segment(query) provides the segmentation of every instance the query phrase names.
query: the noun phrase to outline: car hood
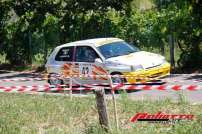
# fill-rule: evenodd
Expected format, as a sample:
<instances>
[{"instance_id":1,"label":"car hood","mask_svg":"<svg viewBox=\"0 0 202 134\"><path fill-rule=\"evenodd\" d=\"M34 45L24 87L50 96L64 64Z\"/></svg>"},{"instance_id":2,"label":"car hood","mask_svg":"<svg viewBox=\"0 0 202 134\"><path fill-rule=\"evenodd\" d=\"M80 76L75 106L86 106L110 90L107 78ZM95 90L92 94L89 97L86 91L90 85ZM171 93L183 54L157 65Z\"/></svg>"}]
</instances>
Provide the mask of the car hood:
<instances>
[{"instance_id":1,"label":"car hood","mask_svg":"<svg viewBox=\"0 0 202 134\"><path fill-rule=\"evenodd\" d=\"M109 62L114 63L128 65L142 65L144 69L145 69L156 66L161 65L164 61L165 58L163 56L156 54L148 52L142 51L137 52L131 53L127 55L120 56L109 58L105 61L109 63L111 63Z\"/></svg>"}]
</instances>

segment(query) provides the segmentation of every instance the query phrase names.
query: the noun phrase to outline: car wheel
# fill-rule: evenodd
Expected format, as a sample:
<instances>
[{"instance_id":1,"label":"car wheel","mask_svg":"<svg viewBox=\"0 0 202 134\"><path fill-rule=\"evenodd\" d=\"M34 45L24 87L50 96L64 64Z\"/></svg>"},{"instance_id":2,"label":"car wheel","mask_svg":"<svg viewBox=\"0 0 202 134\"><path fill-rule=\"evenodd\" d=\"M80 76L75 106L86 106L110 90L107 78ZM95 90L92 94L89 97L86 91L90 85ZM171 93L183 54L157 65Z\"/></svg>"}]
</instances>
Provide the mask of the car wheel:
<instances>
[{"instance_id":1,"label":"car wheel","mask_svg":"<svg viewBox=\"0 0 202 134\"><path fill-rule=\"evenodd\" d=\"M122 78L121 74L112 74L112 79L111 77L112 81L113 84L125 83L126 82L125 78Z\"/></svg>"},{"instance_id":2,"label":"car wheel","mask_svg":"<svg viewBox=\"0 0 202 134\"><path fill-rule=\"evenodd\" d=\"M112 83L115 84L126 83L127 82L125 78L123 78L121 74L112 74L111 80L112 78ZM115 90L115 94L116 93L120 94L123 90Z\"/></svg>"},{"instance_id":3,"label":"car wheel","mask_svg":"<svg viewBox=\"0 0 202 134\"><path fill-rule=\"evenodd\" d=\"M48 79L48 83L51 85L60 85L64 84L63 80L60 79L55 77L51 76L53 74L49 75Z\"/></svg>"}]
</instances>

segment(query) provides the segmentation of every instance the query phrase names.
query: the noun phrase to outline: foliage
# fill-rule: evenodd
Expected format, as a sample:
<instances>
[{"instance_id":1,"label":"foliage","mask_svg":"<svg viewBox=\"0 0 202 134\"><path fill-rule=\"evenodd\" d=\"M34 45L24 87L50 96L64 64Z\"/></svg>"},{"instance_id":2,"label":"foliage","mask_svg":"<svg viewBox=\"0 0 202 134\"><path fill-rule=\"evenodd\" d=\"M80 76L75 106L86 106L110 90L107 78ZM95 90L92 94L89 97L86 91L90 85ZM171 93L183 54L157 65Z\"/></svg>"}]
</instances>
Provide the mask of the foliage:
<instances>
[{"instance_id":1,"label":"foliage","mask_svg":"<svg viewBox=\"0 0 202 134\"><path fill-rule=\"evenodd\" d=\"M137 45L141 48L156 48L160 49L162 54L165 54L165 47L168 46L168 36L173 35L175 39L175 45L179 47L182 53L178 62L178 66L189 68L198 67L202 66L201 57L201 29L202 25L200 19L202 14L200 9L201 5L199 1L185 0L172 0L168 1L156 0L146 0L142 1L138 0L114 0L110 1L106 0L102 1L103 0L71 0L67 1L61 0L49 0L45 1L33 0L5 0L0 2L1 8L1 12L0 21L5 23L0 28L0 49L4 50L0 52L1 53L6 53L7 57L11 64L27 64L32 63L33 57L39 53L43 53L43 61L45 62L48 50L53 48L58 45L68 42L78 40L101 37L117 37L122 38L133 44ZM145 2L148 1L145 5L149 5L150 9L142 10L144 8L138 6L141 2Z\"/></svg>"}]
</instances>

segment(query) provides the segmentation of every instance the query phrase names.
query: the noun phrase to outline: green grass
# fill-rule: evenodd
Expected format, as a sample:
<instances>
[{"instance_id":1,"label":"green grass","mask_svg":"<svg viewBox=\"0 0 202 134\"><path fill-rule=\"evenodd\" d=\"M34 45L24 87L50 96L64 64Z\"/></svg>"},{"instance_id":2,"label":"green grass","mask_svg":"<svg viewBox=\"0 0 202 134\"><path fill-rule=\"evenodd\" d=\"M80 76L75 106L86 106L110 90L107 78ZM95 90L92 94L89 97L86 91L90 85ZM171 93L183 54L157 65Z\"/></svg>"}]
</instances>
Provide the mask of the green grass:
<instances>
[{"instance_id":1,"label":"green grass","mask_svg":"<svg viewBox=\"0 0 202 134\"><path fill-rule=\"evenodd\" d=\"M74 96L72 101L70 101L69 97L61 96L50 96L46 95L42 96L21 94L12 94L0 93L0 134L14 134L47 133L53 134L74 133L78 134L83 133L98 133L102 134L104 132L99 125L98 117L96 109L95 98L91 96L87 98L74 98ZM169 134L176 133L182 134L181 133L198 134L202 133L202 112L201 114L202 105L191 105L185 101L177 103L172 103L169 99L162 101L133 101L128 99L127 94L122 93L121 98L117 102L119 121L120 128L118 132L122 134L129 133L143 133L147 134L150 133L156 134L165 133ZM155 124L144 122L140 122L132 123L128 120L138 112L147 112L153 114L159 111L171 114L194 114L195 118L194 121L182 122L172 125L159 124ZM117 133L115 127L113 112L113 106L111 100L107 100L107 104L108 108L110 124L110 133Z\"/></svg>"}]
</instances>

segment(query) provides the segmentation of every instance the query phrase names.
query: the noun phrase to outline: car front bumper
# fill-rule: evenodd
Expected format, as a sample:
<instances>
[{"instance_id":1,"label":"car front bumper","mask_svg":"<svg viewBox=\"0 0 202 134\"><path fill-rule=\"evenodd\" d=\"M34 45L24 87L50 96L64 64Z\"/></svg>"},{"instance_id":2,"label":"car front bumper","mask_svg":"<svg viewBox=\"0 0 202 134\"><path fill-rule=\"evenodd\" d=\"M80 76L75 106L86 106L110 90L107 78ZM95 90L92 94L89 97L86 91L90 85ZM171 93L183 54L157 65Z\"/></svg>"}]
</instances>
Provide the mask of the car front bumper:
<instances>
[{"instance_id":1,"label":"car front bumper","mask_svg":"<svg viewBox=\"0 0 202 134\"><path fill-rule=\"evenodd\" d=\"M123 74L125 78L128 83L143 82L153 80L151 79L157 80L155 79L160 78L166 76L170 74L170 64L168 63L166 63L162 65L157 67L152 68L145 70L138 71L132 72L124 72Z\"/></svg>"}]
</instances>

